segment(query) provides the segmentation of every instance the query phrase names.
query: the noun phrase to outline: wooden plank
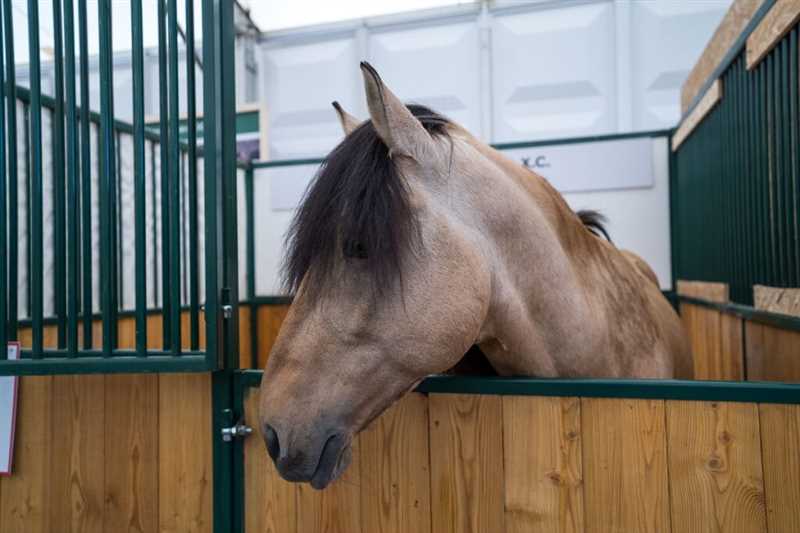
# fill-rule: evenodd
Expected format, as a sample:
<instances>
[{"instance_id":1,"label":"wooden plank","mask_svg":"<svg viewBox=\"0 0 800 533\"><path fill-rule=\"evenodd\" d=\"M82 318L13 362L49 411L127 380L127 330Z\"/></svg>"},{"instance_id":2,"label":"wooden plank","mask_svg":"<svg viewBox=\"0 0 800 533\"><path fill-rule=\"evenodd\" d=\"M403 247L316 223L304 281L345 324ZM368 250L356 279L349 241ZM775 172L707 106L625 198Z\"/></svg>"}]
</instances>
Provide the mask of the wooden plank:
<instances>
[{"instance_id":1,"label":"wooden plank","mask_svg":"<svg viewBox=\"0 0 800 533\"><path fill-rule=\"evenodd\" d=\"M762 471L758 411L757 404L720 402L667 401L667 426L669 442L669 462L672 523L675 531L688 532L728 532L735 533L766 531L765 500Z\"/></svg>"},{"instance_id":2,"label":"wooden plank","mask_svg":"<svg viewBox=\"0 0 800 533\"><path fill-rule=\"evenodd\" d=\"M800 20L800 0L777 0L747 39L746 48L746 61L748 70L753 69L786 35Z\"/></svg>"},{"instance_id":3,"label":"wooden plank","mask_svg":"<svg viewBox=\"0 0 800 533\"><path fill-rule=\"evenodd\" d=\"M521 397L505 396L503 400L503 434L505 485L505 524L507 533L564 532L584 532L583 479L581 447L580 401L576 398L536 397Z\"/></svg>"},{"instance_id":4,"label":"wooden plank","mask_svg":"<svg viewBox=\"0 0 800 533\"><path fill-rule=\"evenodd\" d=\"M604 399L582 398L581 413L584 483L585 527L587 532L629 531L644 532L670 532L669 496L664 411L664 402L659 400Z\"/></svg>"},{"instance_id":5,"label":"wooden plank","mask_svg":"<svg viewBox=\"0 0 800 533\"><path fill-rule=\"evenodd\" d=\"M800 317L800 288L783 288L769 287L761 285L757 285L753 286L754 304L756 309Z\"/></svg>"},{"instance_id":6,"label":"wooden plank","mask_svg":"<svg viewBox=\"0 0 800 533\"><path fill-rule=\"evenodd\" d=\"M105 397L104 378L101 374L80 376L54 376L53 381L53 399L52 410L53 424L52 465L49 481L51 486L50 509L53 524L59 524L59 531L79 533L104 532L104 495L105 477L104 468L105 446L104 432L105 426Z\"/></svg>"},{"instance_id":7,"label":"wooden plank","mask_svg":"<svg viewBox=\"0 0 800 533\"><path fill-rule=\"evenodd\" d=\"M158 406L158 374L132 374L128 375L105 375L106 415L105 438L105 531L124 532L155 531L158 526L159 513L158 506L158 435L159 431Z\"/></svg>"},{"instance_id":8,"label":"wooden plank","mask_svg":"<svg viewBox=\"0 0 800 533\"><path fill-rule=\"evenodd\" d=\"M120 349L135 349L135 319L132 317L123 317L118 319L117 336L117 347Z\"/></svg>"},{"instance_id":9,"label":"wooden plank","mask_svg":"<svg viewBox=\"0 0 800 533\"><path fill-rule=\"evenodd\" d=\"M690 114L681 121L671 140L671 148L673 152L677 151L679 147L690 135L714 107L722 98L722 81L717 78L704 94L696 107L694 107Z\"/></svg>"},{"instance_id":10,"label":"wooden plank","mask_svg":"<svg viewBox=\"0 0 800 533\"><path fill-rule=\"evenodd\" d=\"M431 532L430 513L430 490L428 400L426 396L411 392L393 406L360 435L361 501L361 516L362 530L366 532L401 533L410 531L422 533Z\"/></svg>"},{"instance_id":11,"label":"wooden plank","mask_svg":"<svg viewBox=\"0 0 800 533\"><path fill-rule=\"evenodd\" d=\"M297 533L297 486L282 479L277 472L273 463L266 452L258 418L258 404L259 396L257 388L250 388L246 393L244 404L244 417L247 424L254 428L254 434L244 441L245 503L245 533Z\"/></svg>"},{"instance_id":12,"label":"wooden plank","mask_svg":"<svg viewBox=\"0 0 800 533\"><path fill-rule=\"evenodd\" d=\"M782 329L745 320L745 328L747 368L747 379L755 381L767 381L800 382L800 332Z\"/></svg>"},{"instance_id":13,"label":"wooden plank","mask_svg":"<svg viewBox=\"0 0 800 533\"><path fill-rule=\"evenodd\" d=\"M800 446L800 405L763 404L759 406L763 465L768 529L772 533L787 533L800 531Z\"/></svg>"},{"instance_id":14,"label":"wooden plank","mask_svg":"<svg viewBox=\"0 0 800 533\"><path fill-rule=\"evenodd\" d=\"M54 526L49 519L52 435L52 376L20 377L19 401L15 440L13 475L2 479L2 491L0 491L0 522L4 533L48 533L54 530Z\"/></svg>"},{"instance_id":15,"label":"wooden plank","mask_svg":"<svg viewBox=\"0 0 800 533\"><path fill-rule=\"evenodd\" d=\"M505 530L504 495L502 399L498 396L445 394L431 394L429 398L432 530L437 533L454 532L493 532Z\"/></svg>"},{"instance_id":16,"label":"wooden plank","mask_svg":"<svg viewBox=\"0 0 800 533\"><path fill-rule=\"evenodd\" d=\"M725 303L729 301L729 287L727 283L677 280L677 294L697 298L713 302L721 303Z\"/></svg>"},{"instance_id":17,"label":"wooden plank","mask_svg":"<svg viewBox=\"0 0 800 533\"><path fill-rule=\"evenodd\" d=\"M341 477L322 491L315 490L307 483L295 485L297 492L297 533L351 533L361 531L360 518L361 513L360 504L360 485L361 481L360 464L359 440L357 437L352 445L353 462Z\"/></svg>"},{"instance_id":18,"label":"wooden plank","mask_svg":"<svg viewBox=\"0 0 800 533\"><path fill-rule=\"evenodd\" d=\"M288 313L289 305L265 305L258 308L258 355L259 368L264 368L270 352L279 332L282 323Z\"/></svg>"},{"instance_id":19,"label":"wooden plank","mask_svg":"<svg viewBox=\"0 0 800 533\"><path fill-rule=\"evenodd\" d=\"M744 342L742 332L742 318L722 313L716 310L682 302L680 306L680 314L690 342L693 358L694 379L705 380L741 380L745 379L744 362Z\"/></svg>"},{"instance_id":20,"label":"wooden plank","mask_svg":"<svg viewBox=\"0 0 800 533\"><path fill-rule=\"evenodd\" d=\"M163 374L159 376L158 391L158 488L159 532L194 533L212 532L212 489L213 485L212 454L212 424L211 379L208 373L194 374Z\"/></svg>"},{"instance_id":21,"label":"wooden plank","mask_svg":"<svg viewBox=\"0 0 800 533\"><path fill-rule=\"evenodd\" d=\"M735 0L729 9L696 63L689 74L681 89L681 113L686 114L692 102L738 38L761 4L763 0Z\"/></svg>"},{"instance_id":22,"label":"wooden plank","mask_svg":"<svg viewBox=\"0 0 800 533\"><path fill-rule=\"evenodd\" d=\"M239 306L239 368L244 369L249 369L253 367L252 360L252 355L251 336L252 332L250 307L246 306Z\"/></svg>"}]
</instances>

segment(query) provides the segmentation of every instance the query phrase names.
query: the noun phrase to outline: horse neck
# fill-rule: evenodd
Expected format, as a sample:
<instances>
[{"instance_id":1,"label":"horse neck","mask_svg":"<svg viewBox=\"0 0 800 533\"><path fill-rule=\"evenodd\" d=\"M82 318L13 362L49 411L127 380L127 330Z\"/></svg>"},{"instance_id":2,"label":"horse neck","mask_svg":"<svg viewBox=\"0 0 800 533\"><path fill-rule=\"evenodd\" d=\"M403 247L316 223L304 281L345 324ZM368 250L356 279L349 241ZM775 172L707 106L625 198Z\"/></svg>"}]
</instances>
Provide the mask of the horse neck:
<instances>
[{"instance_id":1,"label":"horse neck","mask_svg":"<svg viewBox=\"0 0 800 533\"><path fill-rule=\"evenodd\" d=\"M494 172L482 180L483 191L474 197L486 199L478 208L487 237L483 245L487 247L494 279L492 301L482 336L487 342L485 350L495 368L504 373L527 373L544 376L553 376L562 374L553 356L553 345L566 346L588 341L592 333L592 315L587 302L596 300L590 280L603 256L600 241L588 232L557 191L544 179L485 145L478 144L479 151L493 164ZM563 343L563 335L573 335L573 342ZM538 359L529 354L540 354Z\"/></svg>"}]
</instances>

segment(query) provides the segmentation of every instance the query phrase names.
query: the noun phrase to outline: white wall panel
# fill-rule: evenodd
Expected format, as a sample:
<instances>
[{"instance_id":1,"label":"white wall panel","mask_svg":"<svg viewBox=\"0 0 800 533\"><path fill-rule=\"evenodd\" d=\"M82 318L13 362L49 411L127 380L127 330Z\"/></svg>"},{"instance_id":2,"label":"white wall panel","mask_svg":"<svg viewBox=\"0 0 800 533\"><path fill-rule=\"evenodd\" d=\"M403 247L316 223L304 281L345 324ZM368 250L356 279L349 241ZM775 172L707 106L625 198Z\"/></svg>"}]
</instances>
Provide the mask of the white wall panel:
<instances>
[{"instance_id":1,"label":"white wall panel","mask_svg":"<svg viewBox=\"0 0 800 533\"><path fill-rule=\"evenodd\" d=\"M588 4L495 15L492 24L493 129L495 142L504 142L608 133L616 130L615 31L613 3L594 3Z\"/></svg>"},{"instance_id":2,"label":"white wall panel","mask_svg":"<svg viewBox=\"0 0 800 533\"><path fill-rule=\"evenodd\" d=\"M324 154L331 150L341 139L342 132L330 102L337 100L347 109L353 109L362 89L358 75L358 58L354 38L339 38L304 44L264 49L262 67L264 96L269 112L269 128L270 158L277 159L303 157Z\"/></svg>"},{"instance_id":3,"label":"white wall panel","mask_svg":"<svg viewBox=\"0 0 800 533\"><path fill-rule=\"evenodd\" d=\"M390 88L404 101L423 104L451 118L476 134L480 134L479 32L474 20L460 23L438 25L434 28L427 27L375 32L370 35L368 48L370 61Z\"/></svg>"},{"instance_id":4,"label":"white wall panel","mask_svg":"<svg viewBox=\"0 0 800 533\"><path fill-rule=\"evenodd\" d=\"M690 2L631 2L632 15L631 32L631 78L633 101L633 129L642 130L674 127L680 117L680 88L731 1L729 0L706 0Z\"/></svg>"}]
</instances>

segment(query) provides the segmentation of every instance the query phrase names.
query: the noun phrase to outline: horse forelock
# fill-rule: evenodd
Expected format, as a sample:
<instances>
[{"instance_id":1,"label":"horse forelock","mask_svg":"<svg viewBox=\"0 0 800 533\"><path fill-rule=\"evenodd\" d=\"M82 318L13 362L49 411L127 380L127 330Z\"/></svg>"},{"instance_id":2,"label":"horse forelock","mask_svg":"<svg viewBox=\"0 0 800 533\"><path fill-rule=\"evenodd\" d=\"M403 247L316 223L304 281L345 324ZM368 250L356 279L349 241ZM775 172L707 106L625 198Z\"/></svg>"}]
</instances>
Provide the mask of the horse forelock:
<instances>
[{"instance_id":1,"label":"horse forelock","mask_svg":"<svg viewBox=\"0 0 800 533\"><path fill-rule=\"evenodd\" d=\"M293 294L299 290L302 282L304 296L313 300L332 284L337 262L345 256L361 263L371 279L371 290L380 293L402 280L402 260L415 245L419 234L418 222L411 207L408 184L397 168L371 121L366 121L353 131L326 157L307 190L286 236L286 253L282 267L282 280L285 290ZM408 105L409 109L431 135L447 136L449 120L424 106Z\"/></svg>"}]
</instances>

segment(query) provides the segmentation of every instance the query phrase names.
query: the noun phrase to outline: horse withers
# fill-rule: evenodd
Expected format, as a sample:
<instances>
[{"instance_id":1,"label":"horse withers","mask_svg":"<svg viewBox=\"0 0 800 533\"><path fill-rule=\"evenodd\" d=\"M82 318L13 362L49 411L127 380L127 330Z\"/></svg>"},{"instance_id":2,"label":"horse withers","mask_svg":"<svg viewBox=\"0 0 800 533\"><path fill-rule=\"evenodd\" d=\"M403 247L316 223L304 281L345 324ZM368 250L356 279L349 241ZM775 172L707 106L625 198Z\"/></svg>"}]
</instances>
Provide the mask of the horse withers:
<instances>
[{"instance_id":1,"label":"horse withers","mask_svg":"<svg viewBox=\"0 0 800 533\"><path fill-rule=\"evenodd\" d=\"M343 141L327 156L305 197L288 232L283 277L294 300L269 357L261 386L260 422L269 453L282 477L321 489L338 477L350 462L350 443L356 434L426 376L450 370L473 345L478 345L497 374L545 377L687 377L691 373L689 351L679 318L659 289L655 276L642 259L611 244L599 235L600 221L590 213L575 213L545 179L483 143L451 121L423 106L404 105L384 84L370 64L361 63L371 121L360 123L334 103L346 135Z\"/></svg>"}]
</instances>

